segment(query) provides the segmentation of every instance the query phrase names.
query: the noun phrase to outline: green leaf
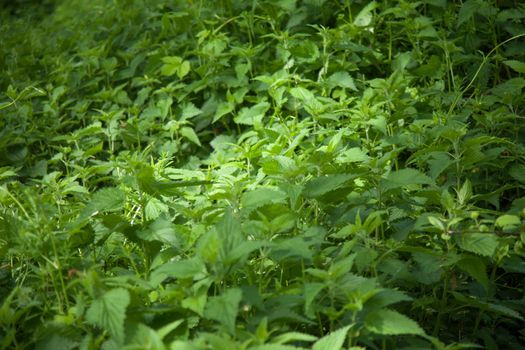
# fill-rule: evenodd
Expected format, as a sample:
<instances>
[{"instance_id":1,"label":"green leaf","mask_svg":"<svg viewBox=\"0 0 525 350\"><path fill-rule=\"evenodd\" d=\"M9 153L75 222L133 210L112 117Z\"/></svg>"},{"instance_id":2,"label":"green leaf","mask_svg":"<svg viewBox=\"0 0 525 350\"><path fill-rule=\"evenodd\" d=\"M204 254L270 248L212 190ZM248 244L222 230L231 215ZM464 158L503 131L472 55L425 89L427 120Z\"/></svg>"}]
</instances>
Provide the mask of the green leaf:
<instances>
[{"instance_id":1,"label":"green leaf","mask_svg":"<svg viewBox=\"0 0 525 350\"><path fill-rule=\"evenodd\" d=\"M116 288L107 292L97 299L95 299L86 313L86 321L91 324L97 326L106 331L120 343L124 342L124 321L126 317L126 309L130 302L130 296L128 290L121 288Z\"/></svg>"},{"instance_id":2,"label":"green leaf","mask_svg":"<svg viewBox=\"0 0 525 350\"><path fill-rule=\"evenodd\" d=\"M416 263L416 265L412 275L417 282L428 285L438 282L441 278L442 273L441 262L439 257L434 255L423 252L414 251L412 254L413 258Z\"/></svg>"},{"instance_id":3,"label":"green leaf","mask_svg":"<svg viewBox=\"0 0 525 350\"><path fill-rule=\"evenodd\" d=\"M290 257L300 257L306 260L310 261L313 256L312 251L309 245L303 237L294 237L290 238L284 239L279 239L272 242L272 252L275 253L277 260L281 260Z\"/></svg>"},{"instance_id":4,"label":"green leaf","mask_svg":"<svg viewBox=\"0 0 525 350\"><path fill-rule=\"evenodd\" d=\"M238 115L234 119L235 123L239 124L250 125L254 125L258 121L260 122L263 118L265 114L270 108L270 103L263 101L253 106L248 108L246 107L241 109Z\"/></svg>"},{"instance_id":5,"label":"green leaf","mask_svg":"<svg viewBox=\"0 0 525 350\"><path fill-rule=\"evenodd\" d=\"M439 230L445 233L446 229L444 222L438 218L432 216L428 216L427 218L430 224Z\"/></svg>"},{"instance_id":6,"label":"green leaf","mask_svg":"<svg viewBox=\"0 0 525 350\"><path fill-rule=\"evenodd\" d=\"M512 166L509 171L509 175L511 176L515 179L521 182L521 183L525 183L525 164L519 164Z\"/></svg>"},{"instance_id":7,"label":"green leaf","mask_svg":"<svg viewBox=\"0 0 525 350\"><path fill-rule=\"evenodd\" d=\"M235 330L235 322L238 312L239 304L242 298L242 290L238 288L227 289L222 295L209 298L205 309L204 316L209 319L217 321L227 329L230 334L234 334Z\"/></svg>"},{"instance_id":8,"label":"green leaf","mask_svg":"<svg viewBox=\"0 0 525 350\"><path fill-rule=\"evenodd\" d=\"M351 326L346 326L335 331L325 336L317 341L313 345L312 350L340 350L342 349L347 336L347 334Z\"/></svg>"},{"instance_id":9,"label":"green leaf","mask_svg":"<svg viewBox=\"0 0 525 350\"><path fill-rule=\"evenodd\" d=\"M521 78L513 78L506 80L493 88L491 90L493 94L499 97L504 98L508 96L516 96L520 94L522 90L525 86L525 79Z\"/></svg>"},{"instance_id":10,"label":"green leaf","mask_svg":"<svg viewBox=\"0 0 525 350\"><path fill-rule=\"evenodd\" d=\"M355 16L353 24L359 27L364 27L368 26L371 22L373 17L372 11L379 6L375 1L372 1L362 8L359 13Z\"/></svg>"},{"instance_id":11,"label":"green leaf","mask_svg":"<svg viewBox=\"0 0 525 350\"><path fill-rule=\"evenodd\" d=\"M253 346L248 348L250 350L296 350L305 349L303 348L299 348L295 346L289 345L278 344L272 343L268 343L270 344L265 344Z\"/></svg>"},{"instance_id":12,"label":"green leaf","mask_svg":"<svg viewBox=\"0 0 525 350\"><path fill-rule=\"evenodd\" d=\"M498 217L495 222L495 225L502 228L512 229L520 225L521 221L519 217L515 215L507 215L507 214Z\"/></svg>"},{"instance_id":13,"label":"green leaf","mask_svg":"<svg viewBox=\"0 0 525 350\"><path fill-rule=\"evenodd\" d=\"M141 323L131 323L126 324L126 345L125 349L142 349L161 350L165 350L165 348L161 338L159 336L156 331L149 327Z\"/></svg>"},{"instance_id":14,"label":"green leaf","mask_svg":"<svg viewBox=\"0 0 525 350\"><path fill-rule=\"evenodd\" d=\"M215 114L213 118L212 123L214 123L219 120L224 116L230 113L234 110L235 106L235 104L231 102L221 102L217 107Z\"/></svg>"},{"instance_id":15,"label":"green leaf","mask_svg":"<svg viewBox=\"0 0 525 350\"><path fill-rule=\"evenodd\" d=\"M173 247L177 247L179 245L179 241L175 229L175 225L170 221L163 217L159 217L146 228L138 231L137 236L143 240L148 241L158 241L166 244Z\"/></svg>"},{"instance_id":16,"label":"green leaf","mask_svg":"<svg viewBox=\"0 0 525 350\"><path fill-rule=\"evenodd\" d=\"M163 281L167 278L173 278L186 279L191 278L196 280L204 277L207 273L206 268L204 264L199 258L193 258L188 260L176 261L169 262L162 265L153 271L150 276L150 282L153 286L157 286Z\"/></svg>"},{"instance_id":17,"label":"green leaf","mask_svg":"<svg viewBox=\"0 0 525 350\"><path fill-rule=\"evenodd\" d=\"M120 189L115 187L105 188L98 191L93 195L91 199L81 213L81 218L86 218L95 214L99 212L109 212L118 210L122 209L124 205L126 200L126 196L125 192Z\"/></svg>"},{"instance_id":18,"label":"green leaf","mask_svg":"<svg viewBox=\"0 0 525 350\"><path fill-rule=\"evenodd\" d=\"M368 330L374 333L385 335L399 335L403 334L424 335L425 333L423 329L418 324L418 323L407 317L395 311L387 309L381 309L383 310L374 311L368 314L365 319L365 325Z\"/></svg>"},{"instance_id":19,"label":"green leaf","mask_svg":"<svg viewBox=\"0 0 525 350\"><path fill-rule=\"evenodd\" d=\"M327 80L328 84L332 86L337 86L350 89L356 91L357 91L355 84L353 79L348 72L339 71L331 75Z\"/></svg>"},{"instance_id":20,"label":"green leaf","mask_svg":"<svg viewBox=\"0 0 525 350\"><path fill-rule=\"evenodd\" d=\"M466 0L462 5L458 13L458 17L457 24L459 26L473 17L477 10L479 6L479 4L477 0Z\"/></svg>"},{"instance_id":21,"label":"green leaf","mask_svg":"<svg viewBox=\"0 0 525 350\"><path fill-rule=\"evenodd\" d=\"M173 196L179 194L179 189L183 187L196 186L210 183L210 181L191 180L189 181L156 181L154 174L154 169L150 166L142 166L138 172L136 176L137 182L141 190L153 196Z\"/></svg>"},{"instance_id":22,"label":"green leaf","mask_svg":"<svg viewBox=\"0 0 525 350\"><path fill-rule=\"evenodd\" d=\"M154 220L158 218L162 213L165 213L169 211L169 207L164 203L158 199L156 198L152 198L148 200L144 209L145 211L146 220Z\"/></svg>"},{"instance_id":23,"label":"green leaf","mask_svg":"<svg viewBox=\"0 0 525 350\"><path fill-rule=\"evenodd\" d=\"M237 245L230 250L225 257L224 264L232 264L236 263L240 260L246 260L252 252L259 249L267 244L266 242L258 241L246 241Z\"/></svg>"},{"instance_id":24,"label":"green leaf","mask_svg":"<svg viewBox=\"0 0 525 350\"><path fill-rule=\"evenodd\" d=\"M315 96L312 92L307 89L300 86L293 88L289 90L290 94L298 100L306 102L311 100L315 100Z\"/></svg>"},{"instance_id":25,"label":"green leaf","mask_svg":"<svg viewBox=\"0 0 525 350\"><path fill-rule=\"evenodd\" d=\"M406 186L415 185L431 184L433 183L432 179L423 173L415 169L407 168L398 171L394 171L388 174L384 180L383 185L384 190L388 190L402 187Z\"/></svg>"},{"instance_id":26,"label":"green leaf","mask_svg":"<svg viewBox=\"0 0 525 350\"><path fill-rule=\"evenodd\" d=\"M288 333L281 334L273 338L272 341L274 343L284 344L290 342L295 341L302 341L309 342L317 340L317 337L313 336L313 335L297 332L286 332Z\"/></svg>"},{"instance_id":27,"label":"green leaf","mask_svg":"<svg viewBox=\"0 0 525 350\"><path fill-rule=\"evenodd\" d=\"M337 158L337 162L340 163L357 163L366 162L370 160L370 158L361 148L357 147L354 147L349 149L342 152Z\"/></svg>"},{"instance_id":28,"label":"green leaf","mask_svg":"<svg viewBox=\"0 0 525 350\"><path fill-rule=\"evenodd\" d=\"M68 350L73 349L77 347L78 343L74 338L63 336L59 334L48 334L36 342L34 349L43 350ZM6 343L0 343L5 350L7 348ZM5 341L6 337L5 333L1 339Z\"/></svg>"},{"instance_id":29,"label":"green leaf","mask_svg":"<svg viewBox=\"0 0 525 350\"><path fill-rule=\"evenodd\" d=\"M164 63L161 69L161 74L165 76L171 76L175 74L181 79L188 74L191 68L190 62L182 59L181 57L175 56L169 56L161 58Z\"/></svg>"},{"instance_id":30,"label":"green leaf","mask_svg":"<svg viewBox=\"0 0 525 350\"><path fill-rule=\"evenodd\" d=\"M157 334L161 340L162 339L164 338L175 329L179 327L181 324L185 322L184 318L179 320L176 320L168 324L157 330Z\"/></svg>"},{"instance_id":31,"label":"green leaf","mask_svg":"<svg viewBox=\"0 0 525 350\"><path fill-rule=\"evenodd\" d=\"M460 269L468 274L476 280L487 290L489 285L489 280L486 269L486 266L484 262L481 258L474 256L467 256L459 260L456 264Z\"/></svg>"},{"instance_id":32,"label":"green leaf","mask_svg":"<svg viewBox=\"0 0 525 350\"><path fill-rule=\"evenodd\" d=\"M456 235L456 241L460 248L466 251L480 255L489 257L493 256L496 249L499 243L499 241L496 235L487 233L465 233L467 234Z\"/></svg>"},{"instance_id":33,"label":"green leaf","mask_svg":"<svg viewBox=\"0 0 525 350\"><path fill-rule=\"evenodd\" d=\"M383 308L390 305L403 301L411 301L412 299L411 297L407 296L404 292L396 290L390 289L373 290L375 292L371 298L366 301L366 307L370 308L371 306L375 309Z\"/></svg>"},{"instance_id":34,"label":"green leaf","mask_svg":"<svg viewBox=\"0 0 525 350\"><path fill-rule=\"evenodd\" d=\"M356 175L352 174L332 174L322 177L316 178L306 183L303 192L305 196L312 198L316 198L328 193L329 192L336 190L344 186L347 182L356 177Z\"/></svg>"},{"instance_id":35,"label":"green leaf","mask_svg":"<svg viewBox=\"0 0 525 350\"><path fill-rule=\"evenodd\" d=\"M477 298L472 296L468 296L468 297L457 292L451 291L451 293L454 297L456 299L470 306L486 311L488 311L503 315L523 321L524 319L522 315L518 312L506 306L499 304L491 303L480 300Z\"/></svg>"},{"instance_id":36,"label":"green leaf","mask_svg":"<svg viewBox=\"0 0 525 350\"><path fill-rule=\"evenodd\" d=\"M450 156L447 152L431 152L427 161L429 165L429 174L432 179L435 180L440 176L443 171L444 171L455 162Z\"/></svg>"},{"instance_id":37,"label":"green leaf","mask_svg":"<svg viewBox=\"0 0 525 350\"><path fill-rule=\"evenodd\" d=\"M178 77L181 79L189 73L191 69L191 66L189 61L183 61L179 67L178 66L177 73Z\"/></svg>"},{"instance_id":38,"label":"green leaf","mask_svg":"<svg viewBox=\"0 0 525 350\"><path fill-rule=\"evenodd\" d=\"M241 206L247 210L250 211L265 205L273 203L285 203L287 197L285 193L279 190L265 187L263 187L244 193L241 198Z\"/></svg>"},{"instance_id":39,"label":"green leaf","mask_svg":"<svg viewBox=\"0 0 525 350\"><path fill-rule=\"evenodd\" d=\"M265 174L270 175L276 175L293 176L297 174L299 170L295 160L291 158L284 156L277 156L262 158L260 163Z\"/></svg>"},{"instance_id":40,"label":"green leaf","mask_svg":"<svg viewBox=\"0 0 525 350\"><path fill-rule=\"evenodd\" d=\"M318 294L325 288L328 287L323 283L314 282L310 283L304 283L304 304L305 314L310 317L314 317L314 312L313 303Z\"/></svg>"},{"instance_id":41,"label":"green leaf","mask_svg":"<svg viewBox=\"0 0 525 350\"><path fill-rule=\"evenodd\" d=\"M201 146L200 140L199 139L193 128L189 127L182 127L180 130L180 134L187 139L199 146Z\"/></svg>"},{"instance_id":42,"label":"green leaf","mask_svg":"<svg viewBox=\"0 0 525 350\"><path fill-rule=\"evenodd\" d=\"M165 76L170 76L175 74L181 62L181 58L179 57L165 57L164 56L163 61L165 63L161 68L161 74Z\"/></svg>"},{"instance_id":43,"label":"green leaf","mask_svg":"<svg viewBox=\"0 0 525 350\"><path fill-rule=\"evenodd\" d=\"M514 70L519 73L524 73L525 75L525 63L520 61L514 60L507 60L502 62Z\"/></svg>"},{"instance_id":44,"label":"green leaf","mask_svg":"<svg viewBox=\"0 0 525 350\"><path fill-rule=\"evenodd\" d=\"M185 104L183 108L182 109L181 120L185 120L190 119L202 113L202 112L203 111L196 107L193 103L189 102L190 103Z\"/></svg>"}]
</instances>

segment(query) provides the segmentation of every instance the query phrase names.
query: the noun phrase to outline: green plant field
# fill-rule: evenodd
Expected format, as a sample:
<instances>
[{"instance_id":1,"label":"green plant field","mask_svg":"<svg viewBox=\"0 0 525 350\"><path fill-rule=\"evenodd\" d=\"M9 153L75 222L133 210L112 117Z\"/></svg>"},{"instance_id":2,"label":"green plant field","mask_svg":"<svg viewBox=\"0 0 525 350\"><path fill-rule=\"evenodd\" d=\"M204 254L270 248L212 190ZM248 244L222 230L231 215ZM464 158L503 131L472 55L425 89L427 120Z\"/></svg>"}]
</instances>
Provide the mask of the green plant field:
<instances>
[{"instance_id":1,"label":"green plant field","mask_svg":"<svg viewBox=\"0 0 525 350\"><path fill-rule=\"evenodd\" d=\"M525 340L525 2L508 0L380 0L376 1L324 0L22 0L1 2L0 17L0 349L254 350L427 349L524 349Z\"/></svg>"}]
</instances>

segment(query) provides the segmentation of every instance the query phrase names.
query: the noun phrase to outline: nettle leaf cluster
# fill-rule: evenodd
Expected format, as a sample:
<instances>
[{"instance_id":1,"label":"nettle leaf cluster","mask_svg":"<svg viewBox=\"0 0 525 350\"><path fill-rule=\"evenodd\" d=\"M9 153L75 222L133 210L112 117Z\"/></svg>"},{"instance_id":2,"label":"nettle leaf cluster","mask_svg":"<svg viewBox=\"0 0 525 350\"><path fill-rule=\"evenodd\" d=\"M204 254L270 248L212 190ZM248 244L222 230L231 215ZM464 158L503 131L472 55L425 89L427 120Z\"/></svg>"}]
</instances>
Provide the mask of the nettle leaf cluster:
<instances>
[{"instance_id":1,"label":"nettle leaf cluster","mask_svg":"<svg viewBox=\"0 0 525 350\"><path fill-rule=\"evenodd\" d=\"M14 2L0 12L0 64L4 69L0 81L0 348L35 349L327 349L519 349L523 347L525 248L525 131L524 116L525 58L525 7L518 1L351 1L317 0L249 1L83 0L34 2Z\"/></svg>"}]
</instances>

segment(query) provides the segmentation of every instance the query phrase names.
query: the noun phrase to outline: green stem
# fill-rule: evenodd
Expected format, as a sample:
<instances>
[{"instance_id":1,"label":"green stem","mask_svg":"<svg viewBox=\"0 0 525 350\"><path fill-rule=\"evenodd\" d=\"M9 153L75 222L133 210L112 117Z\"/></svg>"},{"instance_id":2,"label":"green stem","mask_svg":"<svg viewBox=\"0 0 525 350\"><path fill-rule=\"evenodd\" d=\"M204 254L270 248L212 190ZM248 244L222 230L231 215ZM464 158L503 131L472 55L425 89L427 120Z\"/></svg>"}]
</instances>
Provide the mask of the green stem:
<instances>
[{"instance_id":1,"label":"green stem","mask_svg":"<svg viewBox=\"0 0 525 350\"><path fill-rule=\"evenodd\" d=\"M461 98L466 91L469 90L478 76L486 62L488 61L490 56L495 52L502 46L511 41L521 37L525 36L525 33L523 33L512 37L502 42L494 47L484 58L468 85L462 90L458 94L451 105L447 113L447 116L450 116L453 111Z\"/></svg>"},{"instance_id":2,"label":"green stem","mask_svg":"<svg viewBox=\"0 0 525 350\"><path fill-rule=\"evenodd\" d=\"M442 296L440 302L440 308L436 319L436 323L433 332L433 336L437 338L440 329L444 312L443 310L445 307L447 303L448 285L448 278L449 278L448 274L449 273L445 274L444 284Z\"/></svg>"}]
</instances>

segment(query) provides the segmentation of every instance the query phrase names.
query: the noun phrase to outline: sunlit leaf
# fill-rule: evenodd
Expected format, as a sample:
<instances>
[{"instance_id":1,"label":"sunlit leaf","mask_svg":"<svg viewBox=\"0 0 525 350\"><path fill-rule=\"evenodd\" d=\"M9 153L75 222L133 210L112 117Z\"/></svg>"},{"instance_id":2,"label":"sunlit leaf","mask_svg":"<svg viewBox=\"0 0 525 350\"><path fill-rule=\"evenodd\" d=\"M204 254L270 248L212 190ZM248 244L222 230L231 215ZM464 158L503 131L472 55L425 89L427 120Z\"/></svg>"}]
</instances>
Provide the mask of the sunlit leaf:
<instances>
[{"instance_id":1,"label":"sunlit leaf","mask_svg":"<svg viewBox=\"0 0 525 350\"><path fill-rule=\"evenodd\" d=\"M124 321L126 317L126 310L130 302L129 292L125 289L121 288L116 288L107 292L100 297L95 299L86 313L86 321L91 324L101 328L101 329L106 331L119 342L124 342Z\"/></svg>"},{"instance_id":2,"label":"sunlit leaf","mask_svg":"<svg viewBox=\"0 0 525 350\"><path fill-rule=\"evenodd\" d=\"M489 257L494 255L495 250L499 244L499 240L495 234L487 233L467 233L456 236L456 240L460 248L466 251L474 253L480 255Z\"/></svg>"},{"instance_id":3,"label":"sunlit leaf","mask_svg":"<svg viewBox=\"0 0 525 350\"><path fill-rule=\"evenodd\" d=\"M351 326L346 326L335 331L325 336L317 341L313 345L312 350L338 350L342 349L345 341L347 337L347 334Z\"/></svg>"},{"instance_id":4,"label":"sunlit leaf","mask_svg":"<svg viewBox=\"0 0 525 350\"><path fill-rule=\"evenodd\" d=\"M366 328L372 332L385 335L396 335L407 334L424 335L425 333L423 329L416 322L404 315L392 310L384 309L372 312L366 316L365 322Z\"/></svg>"}]
</instances>

